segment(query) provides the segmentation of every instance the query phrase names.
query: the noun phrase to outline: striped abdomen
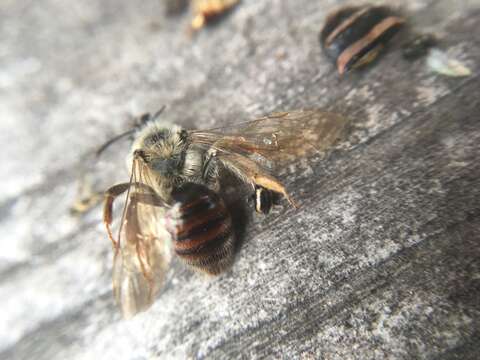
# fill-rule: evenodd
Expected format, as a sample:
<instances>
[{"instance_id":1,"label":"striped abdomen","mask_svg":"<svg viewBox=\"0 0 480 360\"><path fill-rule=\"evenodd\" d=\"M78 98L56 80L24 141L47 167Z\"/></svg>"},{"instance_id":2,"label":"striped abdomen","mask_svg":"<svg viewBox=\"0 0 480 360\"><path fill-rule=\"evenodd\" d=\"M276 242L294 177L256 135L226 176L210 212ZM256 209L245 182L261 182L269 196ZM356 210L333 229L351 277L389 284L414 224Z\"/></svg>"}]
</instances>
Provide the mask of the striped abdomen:
<instances>
[{"instance_id":1,"label":"striped abdomen","mask_svg":"<svg viewBox=\"0 0 480 360\"><path fill-rule=\"evenodd\" d=\"M217 193L203 185L192 183L186 183L172 191L172 197L174 205L170 212L173 226L168 230L172 233L175 253L183 260L190 265L211 274L218 274L231 263L233 251L233 246L231 218L223 200Z\"/></svg>"},{"instance_id":2,"label":"striped abdomen","mask_svg":"<svg viewBox=\"0 0 480 360\"><path fill-rule=\"evenodd\" d=\"M327 56L336 63L338 71L341 74L350 69L364 65L374 60L382 48L393 36L400 28L404 21L401 17L394 16L389 8L378 6L365 6L361 7L349 7L343 8L328 17L325 25L320 35L322 46Z\"/></svg>"}]
</instances>

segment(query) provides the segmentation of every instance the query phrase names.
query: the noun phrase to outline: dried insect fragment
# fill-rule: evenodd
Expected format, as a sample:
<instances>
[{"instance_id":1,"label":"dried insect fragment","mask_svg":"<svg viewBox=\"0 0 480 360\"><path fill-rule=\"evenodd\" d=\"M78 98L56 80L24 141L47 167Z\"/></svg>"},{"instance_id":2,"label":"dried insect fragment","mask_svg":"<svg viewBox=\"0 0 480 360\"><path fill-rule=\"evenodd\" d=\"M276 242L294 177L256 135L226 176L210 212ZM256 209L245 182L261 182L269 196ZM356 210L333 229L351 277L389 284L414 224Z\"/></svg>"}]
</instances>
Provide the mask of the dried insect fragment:
<instances>
[{"instance_id":1,"label":"dried insect fragment","mask_svg":"<svg viewBox=\"0 0 480 360\"><path fill-rule=\"evenodd\" d=\"M454 77L462 77L471 75L471 70L458 60L449 57L445 52L438 49L432 49L429 54L427 58L427 66L433 71L447 76Z\"/></svg>"},{"instance_id":2,"label":"dried insect fragment","mask_svg":"<svg viewBox=\"0 0 480 360\"><path fill-rule=\"evenodd\" d=\"M73 216L79 216L85 214L97 205L101 203L103 199L103 193L93 190L92 180L86 175L79 180L76 199L70 208L70 214Z\"/></svg>"},{"instance_id":3,"label":"dried insect fragment","mask_svg":"<svg viewBox=\"0 0 480 360\"><path fill-rule=\"evenodd\" d=\"M437 37L432 34L428 33L422 33L420 34L416 34L415 36L402 46L402 54L405 59L412 61L424 56L428 54L429 49L437 45L438 41Z\"/></svg>"},{"instance_id":4,"label":"dried insect fragment","mask_svg":"<svg viewBox=\"0 0 480 360\"><path fill-rule=\"evenodd\" d=\"M234 7L240 0L193 0L193 9L195 16L191 23L191 30L196 31L200 29L207 23L223 14Z\"/></svg>"},{"instance_id":5,"label":"dried insect fragment","mask_svg":"<svg viewBox=\"0 0 480 360\"><path fill-rule=\"evenodd\" d=\"M320 41L326 55L336 64L339 75L353 68L358 68L372 62L379 54L386 44L399 30L406 20L402 18L394 15L391 9L387 7L377 6L364 6L360 7L344 7L329 15L325 25L320 34Z\"/></svg>"}]
</instances>

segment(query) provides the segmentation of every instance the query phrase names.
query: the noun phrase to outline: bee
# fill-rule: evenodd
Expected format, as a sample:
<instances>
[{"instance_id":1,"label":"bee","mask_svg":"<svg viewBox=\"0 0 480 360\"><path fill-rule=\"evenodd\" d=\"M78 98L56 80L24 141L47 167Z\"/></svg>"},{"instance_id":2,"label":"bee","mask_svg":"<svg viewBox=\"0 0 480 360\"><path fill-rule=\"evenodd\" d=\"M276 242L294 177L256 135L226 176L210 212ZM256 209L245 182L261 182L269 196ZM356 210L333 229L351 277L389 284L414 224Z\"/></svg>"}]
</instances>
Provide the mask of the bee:
<instances>
[{"instance_id":1,"label":"bee","mask_svg":"<svg viewBox=\"0 0 480 360\"><path fill-rule=\"evenodd\" d=\"M130 176L129 181L110 187L105 194L103 222L114 249L113 282L114 294L124 316L129 317L150 307L165 280L165 274L174 253L187 264L194 268L209 274L219 274L232 262L233 240L231 215L220 193L227 173L238 179L254 197L256 211L265 214L269 212L275 196L285 198L292 206L298 207L283 184L273 175L276 167L309 155L313 152L324 153L344 137L348 128L348 121L340 115L317 110L289 112L276 113L254 120L227 127L207 130L187 130L177 125L173 125L159 119L158 113L154 116L144 115L140 120L138 127L116 137L104 145L99 151L121 137L134 134L134 138L127 160ZM117 238L112 233L113 204L116 198L124 193L126 197Z\"/></svg>"},{"instance_id":2,"label":"bee","mask_svg":"<svg viewBox=\"0 0 480 360\"><path fill-rule=\"evenodd\" d=\"M320 34L320 41L326 56L334 62L340 75L353 68L359 68L368 64L375 60L387 43L400 29L405 21L402 17L395 16L390 8L382 6L375 6L368 5L357 7L344 7L334 12L328 16L325 25Z\"/></svg>"},{"instance_id":3,"label":"bee","mask_svg":"<svg viewBox=\"0 0 480 360\"><path fill-rule=\"evenodd\" d=\"M196 31L202 28L206 24L210 21L217 18L222 14L232 9L236 5L238 4L239 0L192 0L193 10L195 15L191 23L191 31Z\"/></svg>"}]
</instances>

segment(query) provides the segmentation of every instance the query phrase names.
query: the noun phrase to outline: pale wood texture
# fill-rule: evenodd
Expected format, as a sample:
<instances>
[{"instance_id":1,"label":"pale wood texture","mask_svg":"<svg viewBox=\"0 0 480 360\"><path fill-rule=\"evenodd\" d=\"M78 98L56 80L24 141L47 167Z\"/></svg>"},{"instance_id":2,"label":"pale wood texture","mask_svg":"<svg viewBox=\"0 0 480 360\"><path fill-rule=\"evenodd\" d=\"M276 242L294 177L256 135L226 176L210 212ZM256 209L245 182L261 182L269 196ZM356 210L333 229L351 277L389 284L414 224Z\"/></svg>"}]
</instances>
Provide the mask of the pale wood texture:
<instances>
[{"instance_id":1,"label":"pale wood texture","mask_svg":"<svg viewBox=\"0 0 480 360\"><path fill-rule=\"evenodd\" d=\"M0 359L133 359L156 358L232 359L239 358L310 359L475 359L480 357L480 91L479 86L480 34L478 1L395 1L419 29L433 31L442 37L442 46L472 69L473 75L466 78L447 78L429 72L423 60L411 63L401 59L401 37L393 43L385 57L369 70L340 78L322 54L317 37L326 14L343 1L244 1L222 21L190 40L186 34L190 15L164 18L161 1L4 1L0 6L0 128L2 187L0 198ZM190 127L205 128L243 121L275 111L303 108L323 108L350 116L356 128L348 142L324 159L312 159L283 170L282 179L302 207L296 212L285 203L266 218L255 216L247 226L232 269L217 278L205 278L174 260L165 289L150 310L127 322L121 319L111 294L111 245L102 226L100 207L81 218L70 217L68 210L76 195L77 178L89 164L88 157L102 142L128 128L129 116L155 110L166 104L165 119ZM124 162L128 143L115 144L94 168L92 181L99 190L127 178Z\"/></svg>"}]
</instances>

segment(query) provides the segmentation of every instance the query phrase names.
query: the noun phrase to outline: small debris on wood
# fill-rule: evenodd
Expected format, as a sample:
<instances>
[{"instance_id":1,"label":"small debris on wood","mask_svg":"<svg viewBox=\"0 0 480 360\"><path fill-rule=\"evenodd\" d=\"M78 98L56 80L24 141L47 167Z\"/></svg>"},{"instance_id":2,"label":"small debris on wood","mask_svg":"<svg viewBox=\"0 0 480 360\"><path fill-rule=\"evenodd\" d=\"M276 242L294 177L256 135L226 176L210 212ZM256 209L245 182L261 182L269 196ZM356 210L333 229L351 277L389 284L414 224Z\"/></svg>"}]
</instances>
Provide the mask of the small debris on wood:
<instances>
[{"instance_id":1,"label":"small debris on wood","mask_svg":"<svg viewBox=\"0 0 480 360\"><path fill-rule=\"evenodd\" d=\"M79 180L78 186L77 196L74 202L70 208L70 214L73 216L80 216L86 213L98 205L103 199L103 192L95 191L93 188L92 181L90 177L86 175Z\"/></svg>"},{"instance_id":2,"label":"small debris on wood","mask_svg":"<svg viewBox=\"0 0 480 360\"><path fill-rule=\"evenodd\" d=\"M427 66L430 70L440 74L452 77L463 77L471 75L471 70L465 65L461 62L453 58L449 57L446 52L438 49L431 49L426 60Z\"/></svg>"},{"instance_id":3,"label":"small debris on wood","mask_svg":"<svg viewBox=\"0 0 480 360\"><path fill-rule=\"evenodd\" d=\"M220 16L224 14L230 10L239 3L239 0L193 0L192 4L193 6L193 11L195 15L191 23L191 31L194 32L199 30L205 26L205 25L214 20L219 19Z\"/></svg>"}]
</instances>

